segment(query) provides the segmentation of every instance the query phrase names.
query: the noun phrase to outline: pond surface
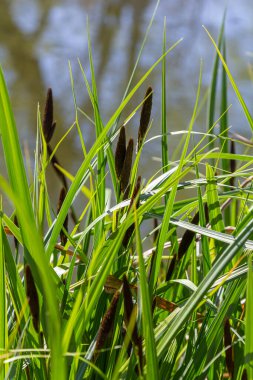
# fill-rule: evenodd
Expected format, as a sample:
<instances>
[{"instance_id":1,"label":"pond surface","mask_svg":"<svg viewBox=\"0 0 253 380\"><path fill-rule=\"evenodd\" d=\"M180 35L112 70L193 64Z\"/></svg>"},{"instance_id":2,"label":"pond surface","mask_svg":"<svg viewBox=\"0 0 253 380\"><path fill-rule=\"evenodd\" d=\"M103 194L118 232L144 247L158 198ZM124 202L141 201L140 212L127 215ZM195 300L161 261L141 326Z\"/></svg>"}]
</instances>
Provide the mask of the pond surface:
<instances>
[{"instance_id":1,"label":"pond surface","mask_svg":"<svg viewBox=\"0 0 253 380\"><path fill-rule=\"evenodd\" d=\"M35 144L37 103L43 106L47 88L52 86L55 102L55 117L57 124L56 142L67 130L74 120L75 115L70 83L69 62L72 70L79 107L92 117L92 110L88 99L77 58L79 59L90 78L87 44L87 17L88 15L100 103L100 107L105 123L119 104L131 74L146 30L155 8L156 2L147 0L130 1L118 0L66 0L60 1L0 0L0 61L5 73L22 145L28 147L31 155L31 162ZM168 56L168 123L170 131L186 129L190 119L195 97L201 57L203 61L203 73L202 98L209 86L214 55L214 48L201 25L204 24L216 40L218 35L225 8L227 3L226 31L227 51L227 61L237 83L252 113L253 113L252 61L253 43L253 9L252 0L230 1L202 0L161 0L133 81L133 85L155 61L161 55L164 18L166 15L167 42L169 47L183 36L183 40ZM158 67L138 92L128 109L128 113L141 101L148 85L152 86L154 90L153 124L150 137L160 133L160 97L161 67ZM76 131L72 131L58 152L61 164L74 173L79 166L82 157ZM233 129L247 136L251 135L249 128L231 88L230 87L228 102L233 104L229 114L229 121ZM150 148L144 149L143 164L146 177L152 174L155 167L155 156L159 156L160 146L155 139ZM94 138L94 129L88 120L80 115L80 124L89 148ZM128 134L137 137L138 120L139 114L135 116L129 128ZM198 120L195 129L205 130L205 111ZM175 141L170 141L170 151L175 145Z\"/></svg>"}]
</instances>

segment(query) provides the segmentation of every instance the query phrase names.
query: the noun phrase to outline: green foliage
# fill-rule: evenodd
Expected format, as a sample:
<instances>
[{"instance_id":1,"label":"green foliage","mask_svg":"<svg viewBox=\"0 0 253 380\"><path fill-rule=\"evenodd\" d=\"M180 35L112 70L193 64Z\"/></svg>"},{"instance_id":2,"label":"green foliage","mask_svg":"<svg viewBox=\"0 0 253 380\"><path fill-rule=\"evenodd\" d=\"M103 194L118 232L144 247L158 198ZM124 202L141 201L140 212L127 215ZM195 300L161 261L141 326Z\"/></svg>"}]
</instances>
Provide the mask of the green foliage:
<instances>
[{"instance_id":1,"label":"green foliage","mask_svg":"<svg viewBox=\"0 0 253 380\"><path fill-rule=\"evenodd\" d=\"M75 109L75 124L69 128L77 128L83 152L83 161L75 176L62 168L56 156L58 146L65 141L66 135L53 150L49 144L54 130L52 93L50 89L42 122L38 112L38 122L33 183L29 184L17 131L3 74L0 71L0 131L8 178L0 177L0 187L14 207L10 216L1 205L0 218L0 300L1 312L0 351L0 379L190 379L213 379L231 376L235 379L252 378L253 337L252 332L252 272L253 226L251 181L253 173L252 156L244 153L245 139L233 138L228 130L227 79L231 84L252 129L253 121L225 60L224 23L217 45L207 31L216 51L216 55L209 100L207 105L208 125L206 133L193 131L202 103L200 106L202 69L200 73L194 109L187 130L182 130L182 153L174 159L168 148L174 137L166 117L166 61L178 42L168 49L166 45L166 21L161 46L162 55L132 88L136 65L122 100L109 121L104 123L101 116L90 40L88 49L91 77L91 85L84 69L80 64L85 85L93 107L93 116L88 116L88 121L94 124L96 139L91 148L87 150L79 122L79 112L86 113L77 106L72 74L71 78ZM152 100L156 95L146 83L150 73L162 63L161 135L157 136L161 143L161 171L145 182L139 175L142 151L149 147L147 136L152 126L152 113L150 118ZM126 147L125 131L133 116L140 108L145 127L138 131L138 148L135 155L132 137ZM52 164L62 187L58 208L51 202L47 188L47 169ZM119 121L124 110L139 89L144 93L143 84L148 88L144 99L123 122L123 128ZM214 135L215 117L221 121L220 135ZM84 210L74 211L78 198L84 205ZM240 154L230 148L232 137ZM221 99L219 110L215 109L218 95ZM219 59L223 66L220 78L218 69ZM221 94L217 93L221 80ZM143 43L137 62L143 49Z\"/></svg>"}]
</instances>

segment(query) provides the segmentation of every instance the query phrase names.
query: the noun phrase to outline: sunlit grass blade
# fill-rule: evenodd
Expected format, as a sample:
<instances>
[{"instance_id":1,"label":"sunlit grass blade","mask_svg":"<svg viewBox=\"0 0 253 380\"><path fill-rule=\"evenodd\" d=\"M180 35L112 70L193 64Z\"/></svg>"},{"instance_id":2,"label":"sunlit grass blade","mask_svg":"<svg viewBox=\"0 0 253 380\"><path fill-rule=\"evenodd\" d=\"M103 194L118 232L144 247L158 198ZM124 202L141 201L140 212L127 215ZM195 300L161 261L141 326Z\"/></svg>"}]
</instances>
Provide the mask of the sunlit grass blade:
<instances>
[{"instance_id":1,"label":"sunlit grass blade","mask_svg":"<svg viewBox=\"0 0 253 380\"><path fill-rule=\"evenodd\" d=\"M211 83L210 90L209 98L208 111L207 124L208 122L207 128L207 132L213 126L215 118L215 109L216 101L217 87L218 77L219 57L217 53L216 54L213 66ZM223 39L225 18L224 16L220 31L218 41L218 48L220 49L221 44ZM211 138L209 138L210 143L210 149L214 149L214 145Z\"/></svg>"},{"instance_id":2,"label":"sunlit grass blade","mask_svg":"<svg viewBox=\"0 0 253 380\"><path fill-rule=\"evenodd\" d=\"M207 164L206 169L207 186L206 188L207 198L207 202L209 214L209 218L212 229L220 232L224 232L224 226L223 217L220 208L219 199L216 182L211 166ZM216 242L215 243L217 250L217 254L220 246L221 246L220 243Z\"/></svg>"},{"instance_id":3,"label":"sunlit grass blade","mask_svg":"<svg viewBox=\"0 0 253 380\"><path fill-rule=\"evenodd\" d=\"M163 173L167 172L168 168L168 148L167 135L168 131L167 126L167 104L166 97L167 99L166 92L167 85L166 76L166 56L164 56L164 58L162 62L162 89L161 110L161 114L162 136L161 140L162 156L162 161ZM166 16L164 19L163 47L163 54L165 53L166 49Z\"/></svg>"},{"instance_id":4,"label":"sunlit grass blade","mask_svg":"<svg viewBox=\"0 0 253 380\"><path fill-rule=\"evenodd\" d=\"M238 100L241 105L244 112L245 116L247 119L252 131L253 131L253 121L252 117L244 100L234 79L231 73L223 56L219 48L212 37L208 30L203 26L208 36L212 42L218 54L226 72L230 82L238 99Z\"/></svg>"},{"instance_id":5,"label":"sunlit grass blade","mask_svg":"<svg viewBox=\"0 0 253 380\"><path fill-rule=\"evenodd\" d=\"M253 306L253 271L252 260L252 256L250 253L248 260L248 271L247 286L246 305L246 309L245 332L245 362L247 370L248 377L249 379L253 378L253 357L252 359L253 351L253 328L252 324Z\"/></svg>"},{"instance_id":6,"label":"sunlit grass blade","mask_svg":"<svg viewBox=\"0 0 253 380\"><path fill-rule=\"evenodd\" d=\"M140 283L141 299L142 315L143 332L145 343L145 351L146 359L147 373L150 379L155 380L159 378L158 373L158 366L155 341L154 337L152 316L150 298L146 272L143 257L142 246L139 228L138 220L135 212L135 230L136 236L137 250L139 261Z\"/></svg>"},{"instance_id":7,"label":"sunlit grass blade","mask_svg":"<svg viewBox=\"0 0 253 380\"><path fill-rule=\"evenodd\" d=\"M0 216L0 311L1 309L0 318L0 323L1 327L0 336L0 348L3 352L7 349L8 345L8 335L7 314L6 291L5 280L6 282L5 271L5 251L4 247L5 247L3 239L3 235L4 233L2 223L2 219ZM4 364L2 359L0 362L0 380L4 380L8 370L8 365ZM0 201L2 204L2 199Z\"/></svg>"}]
</instances>

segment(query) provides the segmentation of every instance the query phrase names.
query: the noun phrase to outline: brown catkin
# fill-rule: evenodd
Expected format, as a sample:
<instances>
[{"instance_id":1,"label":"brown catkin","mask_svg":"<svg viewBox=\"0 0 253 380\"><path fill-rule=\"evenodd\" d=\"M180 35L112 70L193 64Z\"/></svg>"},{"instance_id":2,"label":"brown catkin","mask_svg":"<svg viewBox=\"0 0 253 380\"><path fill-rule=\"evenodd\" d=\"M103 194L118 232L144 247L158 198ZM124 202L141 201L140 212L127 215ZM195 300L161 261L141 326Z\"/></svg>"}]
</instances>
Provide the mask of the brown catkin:
<instances>
[{"instance_id":1,"label":"brown catkin","mask_svg":"<svg viewBox=\"0 0 253 380\"><path fill-rule=\"evenodd\" d=\"M61 208L63 203L66 196L66 189L64 186L61 190L58 202L57 210L57 214L58 214ZM61 245L65 246L65 245L67 241L67 237L62 229L60 232ZM64 229L68 232L68 214L67 214L63 224Z\"/></svg>"},{"instance_id":2,"label":"brown catkin","mask_svg":"<svg viewBox=\"0 0 253 380\"><path fill-rule=\"evenodd\" d=\"M139 151L148 128L148 127L150 120L152 105L152 91L153 93L152 87L149 86L147 90L145 95L145 99L143 104L141 113L140 122L138 133L137 151Z\"/></svg>"},{"instance_id":3,"label":"brown catkin","mask_svg":"<svg viewBox=\"0 0 253 380\"><path fill-rule=\"evenodd\" d=\"M247 374L247 370L245 369L244 368L242 375L241 380L247 380L248 378Z\"/></svg>"},{"instance_id":4,"label":"brown catkin","mask_svg":"<svg viewBox=\"0 0 253 380\"><path fill-rule=\"evenodd\" d=\"M39 309L39 302L38 295L33 276L29 265L26 265L25 268L26 289L26 293L32 317L33 325L37 333L39 333L40 318L39 315L40 314Z\"/></svg>"},{"instance_id":5,"label":"brown catkin","mask_svg":"<svg viewBox=\"0 0 253 380\"><path fill-rule=\"evenodd\" d=\"M119 138L117 144L115 154L115 168L118 179L120 177L123 167L126 154L126 139L125 128L123 125L120 130Z\"/></svg>"},{"instance_id":6,"label":"brown catkin","mask_svg":"<svg viewBox=\"0 0 253 380\"><path fill-rule=\"evenodd\" d=\"M52 90L50 87L47 92L46 102L44 110L44 114L43 118L42 127L45 139L47 144L49 143L52 137L55 127L55 122L53 125L53 97Z\"/></svg>"},{"instance_id":7,"label":"brown catkin","mask_svg":"<svg viewBox=\"0 0 253 380\"><path fill-rule=\"evenodd\" d=\"M121 173L120 180L120 184L121 192L124 193L128 185L131 171L132 164L133 150L133 139L130 139L127 146L125 158Z\"/></svg>"},{"instance_id":8,"label":"brown catkin","mask_svg":"<svg viewBox=\"0 0 253 380\"><path fill-rule=\"evenodd\" d=\"M226 349L225 353L226 363L229 374L231 378L233 378L234 368L233 350L232 343L232 338L231 334L230 327L229 319L226 319L224 325L224 346Z\"/></svg>"},{"instance_id":9,"label":"brown catkin","mask_svg":"<svg viewBox=\"0 0 253 380\"><path fill-rule=\"evenodd\" d=\"M121 292L117 291L116 292L113 297L110 305L102 320L100 327L98 331L98 332L95 349L95 357L96 359L99 353L98 351L102 349L105 343L106 339L108 335L112 330L116 312L118 301L119 301L120 293Z\"/></svg>"},{"instance_id":10,"label":"brown catkin","mask_svg":"<svg viewBox=\"0 0 253 380\"><path fill-rule=\"evenodd\" d=\"M236 168L236 160L232 159L230 161L230 169L231 173L235 172ZM234 140L231 140L230 148L230 152L231 154L235 154L235 144Z\"/></svg>"}]
</instances>

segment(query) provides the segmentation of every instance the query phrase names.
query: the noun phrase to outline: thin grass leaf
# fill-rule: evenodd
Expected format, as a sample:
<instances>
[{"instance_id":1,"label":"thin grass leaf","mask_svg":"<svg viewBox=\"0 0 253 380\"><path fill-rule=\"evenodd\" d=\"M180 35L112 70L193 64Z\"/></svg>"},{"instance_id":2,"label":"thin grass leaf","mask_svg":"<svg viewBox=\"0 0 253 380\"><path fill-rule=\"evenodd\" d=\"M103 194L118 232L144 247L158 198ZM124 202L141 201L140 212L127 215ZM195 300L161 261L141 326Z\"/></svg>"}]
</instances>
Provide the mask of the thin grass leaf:
<instances>
[{"instance_id":1,"label":"thin grass leaf","mask_svg":"<svg viewBox=\"0 0 253 380\"><path fill-rule=\"evenodd\" d=\"M247 371L247 374L249 379L253 378L253 328L252 324L253 302L252 303L253 297L253 272L252 257L253 256L249 255L248 262L248 269L247 284L246 307L245 333L245 358L244 358Z\"/></svg>"},{"instance_id":2,"label":"thin grass leaf","mask_svg":"<svg viewBox=\"0 0 253 380\"><path fill-rule=\"evenodd\" d=\"M166 58L164 55L164 58L162 62L162 93L161 108L162 138L161 144L162 152L162 163L163 171L165 174L168 169L168 145L167 138L168 134L167 123L167 112L166 91L167 86L166 79ZM164 19L163 44L163 54L166 50L166 16Z\"/></svg>"},{"instance_id":3,"label":"thin grass leaf","mask_svg":"<svg viewBox=\"0 0 253 380\"><path fill-rule=\"evenodd\" d=\"M217 88L218 77L219 57L217 52L216 54L213 66L211 84L209 99L208 110L208 116L207 120L208 124L207 127L207 131L212 126L213 126L215 118L215 108L217 92L216 88ZM220 49L222 41L223 41L224 30L225 20L225 15L224 15L219 35L218 40L218 48ZM211 138L209 136L210 146L211 151L214 147L214 145Z\"/></svg>"},{"instance_id":4,"label":"thin grass leaf","mask_svg":"<svg viewBox=\"0 0 253 380\"><path fill-rule=\"evenodd\" d=\"M5 247L3 239L4 231L2 225L2 218L0 215L0 311L1 309L0 318L0 324L1 328L0 335L0 347L3 352L8 348L8 332L7 315L6 288L6 284L5 255ZM6 375L8 371L8 365L3 363L2 358L0 361L0 380L4 380ZM2 209L2 204L1 206ZM2 199L1 202L2 203Z\"/></svg>"},{"instance_id":5,"label":"thin grass leaf","mask_svg":"<svg viewBox=\"0 0 253 380\"><path fill-rule=\"evenodd\" d=\"M140 235L139 226L139 222L137 218L135 212L135 222L136 240L137 250L139 261L140 283L141 303L143 331L145 346L145 352L147 372L149 379L154 380L159 379L159 374L157 358L156 347L154 336L152 314L150 299L149 290L143 256L141 239Z\"/></svg>"},{"instance_id":6,"label":"thin grass leaf","mask_svg":"<svg viewBox=\"0 0 253 380\"><path fill-rule=\"evenodd\" d=\"M212 229L220 232L224 232L225 229L220 207L219 198L217 187L217 182L214 176L213 171L210 165L207 164L206 169L207 186L206 188L207 198L207 202L209 214L210 223L212 227Z\"/></svg>"},{"instance_id":7,"label":"thin grass leaf","mask_svg":"<svg viewBox=\"0 0 253 380\"><path fill-rule=\"evenodd\" d=\"M211 41L215 48L223 65L228 77L231 84L237 97L239 102L241 105L245 115L252 130L253 130L253 120L251 115L243 98L235 82L231 73L219 48L212 37L208 30L203 26L203 27Z\"/></svg>"}]
</instances>

